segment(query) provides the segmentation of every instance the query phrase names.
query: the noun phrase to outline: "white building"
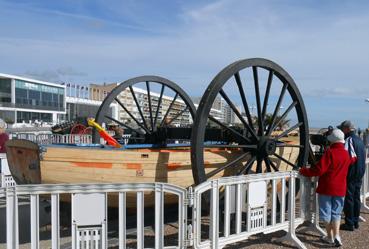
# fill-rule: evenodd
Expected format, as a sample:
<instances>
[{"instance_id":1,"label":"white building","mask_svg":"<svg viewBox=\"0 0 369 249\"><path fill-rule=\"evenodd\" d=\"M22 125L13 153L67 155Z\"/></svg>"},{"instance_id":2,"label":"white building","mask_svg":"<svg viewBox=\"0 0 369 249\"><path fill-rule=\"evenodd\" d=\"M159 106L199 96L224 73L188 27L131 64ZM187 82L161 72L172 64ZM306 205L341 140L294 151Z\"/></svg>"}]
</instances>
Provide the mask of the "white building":
<instances>
[{"instance_id":1,"label":"white building","mask_svg":"<svg viewBox=\"0 0 369 249\"><path fill-rule=\"evenodd\" d=\"M118 98L131 114L140 122L142 121L139 111L132 95L128 88L120 94ZM147 91L136 87L132 87L141 110L146 121L151 121L150 114L150 110ZM159 109L157 119L157 126L161 122L169 107L173 100L173 97L163 95ZM186 108L186 106L183 100L177 98L174 102L167 116L169 122L175 115L179 113ZM187 125L192 123L192 119L189 111L187 110L171 123L171 125L176 126L182 125ZM152 118L155 119L157 109L160 96L160 94L155 92L150 91L151 103L151 108ZM135 123L126 111L118 105L119 111L118 118L125 123ZM151 126L148 124L149 128Z\"/></svg>"},{"instance_id":2,"label":"white building","mask_svg":"<svg viewBox=\"0 0 369 249\"><path fill-rule=\"evenodd\" d=\"M57 123L62 116L66 113L65 86L59 84L26 78L13 75L4 74L0 74L0 118L2 118L8 123L31 123L36 121L41 121L51 123Z\"/></svg>"}]
</instances>

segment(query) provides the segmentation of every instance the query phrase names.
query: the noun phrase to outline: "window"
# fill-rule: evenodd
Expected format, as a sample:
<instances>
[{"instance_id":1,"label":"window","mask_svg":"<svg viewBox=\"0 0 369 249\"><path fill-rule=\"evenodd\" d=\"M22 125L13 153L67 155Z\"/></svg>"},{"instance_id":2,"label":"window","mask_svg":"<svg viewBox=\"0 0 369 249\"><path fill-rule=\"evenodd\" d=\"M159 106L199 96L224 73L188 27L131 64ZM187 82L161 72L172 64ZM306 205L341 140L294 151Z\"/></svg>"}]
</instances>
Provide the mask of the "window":
<instances>
[{"instance_id":1,"label":"window","mask_svg":"<svg viewBox=\"0 0 369 249\"><path fill-rule=\"evenodd\" d=\"M29 112L24 112L18 111L17 114L17 121L18 123L22 123L23 121L27 123L36 121L36 120L44 122L52 122L52 115L51 113L47 113Z\"/></svg>"},{"instance_id":2,"label":"window","mask_svg":"<svg viewBox=\"0 0 369 249\"><path fill-rule=\"evenodd\" d=\"M15 80L15 85L16 89L15 93L16 95L16 104L24 105L28 105L34 109L59 110L64 110L64 88L28 82L20 80Z\"/></svg>"},{"instance_id":3,"label":"window","mask_svg":"<svg viewBox=\"0 0 369 249\"><path fill-rule=\"evenodd\" d=\"M4 102L9 103L11 102L11 79L0 79L0 102Z\"/></svg>"}]
</instances>

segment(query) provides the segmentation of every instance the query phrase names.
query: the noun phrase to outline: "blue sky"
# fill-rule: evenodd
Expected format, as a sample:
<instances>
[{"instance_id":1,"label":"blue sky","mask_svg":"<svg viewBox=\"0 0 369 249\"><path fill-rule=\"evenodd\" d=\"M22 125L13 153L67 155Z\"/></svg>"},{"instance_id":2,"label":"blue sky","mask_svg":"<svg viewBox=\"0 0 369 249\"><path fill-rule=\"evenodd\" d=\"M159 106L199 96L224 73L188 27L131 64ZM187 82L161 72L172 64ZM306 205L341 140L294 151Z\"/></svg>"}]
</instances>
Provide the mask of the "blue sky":
<instances>
[{"instance_id":1,"label":"blue sky","mask_svg":"<svg viewBox=\"0 0 369 249\"><path fill-rule=\"evenodd\" d=\"M330 124L337 124L345 119L351 119L361 127L368 126L369 118L369 104L363 101L369 96L369 1L296 1L292 0L278 1L251 1L243 0L211 1L160 0L154 1L97 1L93 0L85 1L72 0L58 1L0 1L0 72L21 75L52 81L70 81L78 83L109 82L123 81L129 78L146 74L154 74L168 78L178 83L192 96L200 96L211 80L222 68L236 60L245 58L260 57L271 59L284 67L295 80L303 96L307 108L310 126L315 127L324 127Z\"/></svg>"}]
</instances>

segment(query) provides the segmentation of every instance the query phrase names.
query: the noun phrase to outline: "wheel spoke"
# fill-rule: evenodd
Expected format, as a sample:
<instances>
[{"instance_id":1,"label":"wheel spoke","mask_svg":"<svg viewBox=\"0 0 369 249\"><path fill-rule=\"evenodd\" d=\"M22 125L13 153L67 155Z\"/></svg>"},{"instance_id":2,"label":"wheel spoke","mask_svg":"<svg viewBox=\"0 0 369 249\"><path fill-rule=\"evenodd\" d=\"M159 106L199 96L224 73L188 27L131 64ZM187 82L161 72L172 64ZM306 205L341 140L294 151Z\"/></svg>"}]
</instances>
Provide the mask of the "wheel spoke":
<instances>
[{"instance_id":1,"label":"wheel spoke","mask_svg":"<svg viewBox=\"0 0 369 249\"><path fill-rule=\"evenodd\" d=\"M256 173L262 173L262 159L260 158L257 159L257 164Z\"/></svg>"},{"instance_id":2,"label":"wheel spoke","mask_svg":"<svg viewBox=\"0 0 369 249\"><path fill-rule=\"evenodd\" d=\"M262 114L260 96L259 84L257 68L258 67L254 66L251 68L253 69L253 73L255 89L255 94L257 106L258 120L258 124L259 128L258 131L258 135L261 136L264 132L264 121L262 118ZM258 162L259 164L259 159Z\"/></svg>"},{"instance_id":3,"label":"wheel spoke","mask_svg":"<svg viewBox=\"0 0 369 249\"><path fill-rule=\"evenodd\" d=\"M213 117L211 116L209 116L209 119L223 128L228 130L232 132L234 134L238 136L248 142L251 143L251 140L244 136L240 133L232 128L229 127L225 125Z\"/></svg>"},{"instance_id":4,"label":"wheel spoke","mask_svg":"<svg viewBox=\"0 0 369 249\"><path fill-rule=\"evenodd\" d=\"M276 166L269 158L270 157L266 157L265 160L266 164L271 166L274 170L274 171L278 172L279 170Z\"/></svg>"},{"instance_id":5,"label":"wheel spoke","mask_svg":"<svg viewBox=\"0 0 369 249\"><path fill-rule=\"evenodd\" d=\"M255 138L258 140L258 139L254 131L250 126L244 119L235 106L231 101L222 88L219 93L231 108L233 111L244 125L254 137Z\"/></svg>"},{"instance_id":6,"label":"wheel spoke","mask_svg":"<svg viewBox=\"0 0 369 249\"><path fill-rule=\"evenodd\" d=\"M281 156L276 153L274 153L274 157L275 156L289 165L293 167L293 169L297 169L297 166Z\"/></svg>"},{"instance_id":7,"label":"wheel spoke","mask_svg":"<svg viewBox=\"0 0 369 249\"><path fill-rule=\"evenodd\" d=\"M130 91L134 99L136 105L139 111L139 113L141 117L143 123L147 130L148 130L148 127L145 119L140 106L137 99L133 89L132 86L129 86Z\"/></svg>"},{"instance_id":8,"label":"wheel spoke","mask_svg":"<svg viewBox=\"0 0 369 249\"><path fill-rule=\"evenodd\" d=\"M162 85L162 86L159 99L158 101L157 108L155 116L155 121L154 119L155 128L156 126L157 120L159 111L161 104L163 94L165 86L166 85Z\"/></svg>"},{"instance_id":9,"label":"wheel spoke","mask_svg":"<svg viewBox=\"0 0 369 249\"><path fill-rule=\"evenodd\" d=\"M257 145L236 145L230 144L232 145L224 144L205 144L204 147L209 148L242 148L257 149Z\"/></svg>"},{"instance_id":10,"label":"wheel spoke","mask_svg":"<svg viewBox=\"0 0 369 249\"><path fill-rule=\"evenodd\" d=\"M278 123L282 122L282 120L284 120L288 114L292 109L293 108L297 105L297 101L294 101L286 110L279 118L277 122L274 125L273 123L272 131L276 129L275 128L280 124Z\"/></svg>"},{"instance_id":11,"label":"wheel spoke","mask_svg":"<svg viewBox=\"0 0 369 249\"><path fill-rule=\"evenodd\" d=\"M290 132L301 126L301 125L304 123L300 122L295 125L286 130L282 133L278 135L275 139L275 140L279 140L281 138L285 136Z\"/></svg>"},{"instance_id":12,"label":"wheel spoke","mask_svg":"<svg viewBox=\"0 0 369 249\"><path fill-rule=\"evenodd\" d=\"M264 100L262 113L262 117L263 121L264 121L267 110L268 103L270 91L273 78L273 71L270 70L269 73L267 84L266 92L265 95Z\"/></svg>"},{"instance_id":13,"label":"wheel spoke","mask_svg":"<svg viewBox=\"0 0 369 249\"><path fill-rule=\"evenodd\" d=\"M133 128L113 118L109 116L105 115L106 118L115 122L124 127L133 131L137 132L138 134L145 135L144 133L139 130Z\"/></svg>"},{"instance_id":14,"label":"wheel spoke","mask_svg":"<svg viewBox=\"0 0 369 249\"><path fill-rule=\"evenodd\" d=\"M166 125L167 127L169 125L181 115L185 112L186 112L188 108L186 105L186 108L180 112L175 115Z\"/></svg>"},{"instance_id":15,"label":"wheel spoke","mask_svg":"<svg viewBox=\"0 0 369 249\"><path fill-rule=\"evenodd\" d=\"M244 167L237 175L242 175L246 173L248 174L253 164L256 159L256 156L253 156L246 164Z\"/></svg>"},{"instance_id":16,"label":"wheel spoke","mask_svg":"<svg viewBox=\"0 0 369 249\"><path fill-rule=\"evenodd\" d=\"M267 158L264 158L264 160L267 170L267 172L271 172L271 170L272 172L271 167L268 161L267 162Z\"/></svg>"},{"instance_id":17,"label":"wheel spoke","mask_svg":"<svg viewBox=\"0 0 369 249\"><path fill-rule=\"evenodd\" d=\"M146 80L146 85L148 98L149 110L151 125L151 131L154 131L154 127L152 113L151 95L150 90L149 82L147 81Z\"/></svg>"},{"instance_id":18,"label":"wheel spoke","mask_svg":"<svg viewBox=\"0 0 369 249\"><path fill-rule=\"evenodd\" d=\"M238 87L243 104L246 115L251 128L254 129L251 115L246 98L243 87L240 77L239 72L237 72L234 76Z\"/></svg>"},{"instance_id":19,"label":"wheel spoke","mask_svg":"<svg viewBox=\"0 0 369 249\"><path fill-rule=\"evenodd\" d=\"M115 98L115 100L125 111L138 125L148 133L150 134L151 132L136 119L131 113L118 98Z\"/></svg>"},{"instance_id":20,"label":"wheel spoke","mask_svg":"<svg viewBox=\"0 0 369 249\"><path fill-rule=\"evenodd\" d=\"M213 177L215 175L220 172L237 163L248 156L248 154L246 153L244 154L243 154L238 157L234 160L212 171L207 174L207 178Z\"/></svg>"},{"instance_id":21,"label":"wheel spoke","mask_svg":"<svg viewBox=\"0 0 369 249\"><path fill-rule=\"evenodd\" d=\"M160 125L160 127L162 127L164 123L166 118L170 111L172 107L172 106L176 100L178 96L178 93L176 93L166 112L164 116Z\"/></svg>"},{"instance_id":22,"label":"wheel spoke","mask_svg":"<svg viewBox=\"0 0 369 249\"><path fill-rule=\"evenodd\" d=\"M271 122L269 125L267 133L267 136L270 136L272 129L271 129L275 121L276 117L278 113L286 91L288 86L287 84L284 84L276 106L272 117Z\"/></svg>"}]
</instances>

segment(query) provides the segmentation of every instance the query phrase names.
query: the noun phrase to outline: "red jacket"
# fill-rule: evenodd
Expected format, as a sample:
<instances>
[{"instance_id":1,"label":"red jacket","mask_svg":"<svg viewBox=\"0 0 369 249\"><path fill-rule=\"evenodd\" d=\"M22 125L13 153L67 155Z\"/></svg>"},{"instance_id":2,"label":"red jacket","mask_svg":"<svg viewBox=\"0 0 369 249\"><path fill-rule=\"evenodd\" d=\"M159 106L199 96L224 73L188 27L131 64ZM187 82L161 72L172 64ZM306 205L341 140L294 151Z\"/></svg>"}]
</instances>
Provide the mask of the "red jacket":
<instances>
[{"instance_id":1,"label":"red jacket","mask_svg":"<svg viewBox=\"0 0 369 249\"><path fill-rule=\"evenodd\" d=\"M5 147L5 142L9 140L9 136L5 133L1 133L0 136L0 153L4 153L6 152Z\"/></svg>"},{"instance_id":2,"label":"red jacket","mask_svg":"<svg viewBox=\"0 0 369 249\"><path fill-rule=\"evenodd\" d=\"M315 176L319 176L318 188L317 188L316 192L320 194L332 196L339 196L344 197L346 194L346 180L348 172L349 167L352 162L352 160L349 155L348 151L345 151L344 144L340 143L334 143L326 150L321 159L316 165L310 168L300 168L300 174L310 177Z\"/></svg>"}]
</instances>

